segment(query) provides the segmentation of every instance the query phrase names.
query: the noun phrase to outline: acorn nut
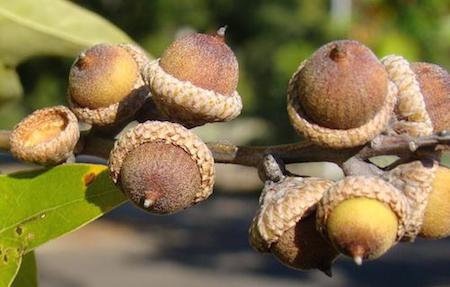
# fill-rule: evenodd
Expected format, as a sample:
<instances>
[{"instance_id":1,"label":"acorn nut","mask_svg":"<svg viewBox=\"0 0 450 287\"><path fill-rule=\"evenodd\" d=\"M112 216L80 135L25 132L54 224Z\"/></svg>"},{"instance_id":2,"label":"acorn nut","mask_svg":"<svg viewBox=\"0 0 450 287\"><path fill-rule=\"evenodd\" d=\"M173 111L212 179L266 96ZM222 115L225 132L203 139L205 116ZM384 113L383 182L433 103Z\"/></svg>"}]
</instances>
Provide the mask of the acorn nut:
<instances>
[{"instance_id":1,"label":"acorn nut","mask_svg":"<svg viewBox=\"0 0 450 287\"><path fill-rule=\"evenodd\" d=\"M448 111L450 108L450 77L447 71L443 68L437 65L428 63L410 63L401 56L391 55L382 59L390 78L398 86L398 102L395 111L395 122L392 128L395 133L400 134L404 133L415 137L428 135L450 129L450 115Z\"/></svg>"},{"instance_id":2,"label":"acorn nut","mask_svg":"<svg viewBox=\"0 0 450 287\"><path fill-rule=\"evenodd\" d=\"M135 205L151 213L162 214L174 213L189 207L207 198L212 192L214 181L214 162L211 152L199 137L179 124L166 122L148 121L138 125L120 136L111 152L109 162L110 175L112 179Z\"/></svg>"},{"instance_id":3,"label":"acorn nut","mask_svg":"<svg viewBox=\"0 0 450 287\"><path fill-rule=\"evenodd\" d=\"M320 199L325 191L332 186L333 182L329 180L314 178L286 177L276 183L267 181L260 199L260 207L253 221L249 231L250 235L250 244L260 252L270 252L282 263L292 268L304 270L317 268L331 277L331 265L339 253L317 232L315 225L315 212L316 204Z\"/></svg>"},{"instance_id":4,"label":"acorn nut","mask_svg":"<svg viewBox=\"0 0 450 287\"><path fill-rule=\"evenodd\" d=\"M149 93L149 88L145 84L142 75L142 69L149 61L144 51L134 45L128 44L117 45L103 44L98 44L88 49L80 54L73 64L69 74L68 94L70 106L72 110L81 121L98 126L113 126L123 122L133 116L136 111L142 106Z\"/></svg>"},{"instance_id":5,"label":"acorn nut","mask_svg":"<svg viewBox=\"0 0 450 287\"><path fill-rule=\"evenodd\" d=\"M356 41L345 40L331 42L321 47L308 59L301 64L290 80L288 90L288 112L291 122L298 133L303 135L317 145L332 148L344 148L362 145L371 140L386 128L395 104L397 90L394 84L389 81L386 71L381 63L369 48Z\"/></svg>"},{"instance_id":6,"label":"acorn nut","mask_svg":"<svg viewBox=\"0 0 450 287\"><path fill-rule=\"evenodd\" d=\"M146 72L153 99L159 110L170 119L189 127L199 126L209 122L227 121L233 119L239 115L242 108L241 98L236 90L237 86L239 73L237 60L233 52L225 42L225 28L220 28L215 35L210 35L198 33L189 34L174 41L164 52L161 58L150 63Z\"/></svg>"},{"instance_id":7,"label":"acorn nut","mask_svg":"<svg viewBox=\"0 0 450 287\"><path fill-rule=\"evenodd\" d=\"M46 108L35 111L17 124L11 134L10 139L11 152L13 156L21 160L35 163L43 165L54 165L65 161L71 156L80 136L77 118L69 109L63 106L57 106Z\"/></svg>"},{"instance_id":8,"label":"acorn nut","mask_svg":"<svg viewBox=\"0 0 450 287\"><path fill-rule=\"evenodd\" d=\"M448 167L440 166L436 170L432 186L432 190L429 195L427 204L425 210L422 224L419 236L429 239L438 239L450 236L450 170Z\"/></svg>"},{"instance_id":9,"label":"acorn nut","mask_svg":"<svg viewBox=\"0 0 450 287\"><path fill-rule=\"evenodd\" d=\"M336 249L354 259L356 264L361 265L364 258L370 260L381 256L403 237L408 219L409 207L405 196L395 187L378 177L349 176L332 186L324 195L317 208L317 228L325 237L329 239Z\"/></svg>"}]
</instances>

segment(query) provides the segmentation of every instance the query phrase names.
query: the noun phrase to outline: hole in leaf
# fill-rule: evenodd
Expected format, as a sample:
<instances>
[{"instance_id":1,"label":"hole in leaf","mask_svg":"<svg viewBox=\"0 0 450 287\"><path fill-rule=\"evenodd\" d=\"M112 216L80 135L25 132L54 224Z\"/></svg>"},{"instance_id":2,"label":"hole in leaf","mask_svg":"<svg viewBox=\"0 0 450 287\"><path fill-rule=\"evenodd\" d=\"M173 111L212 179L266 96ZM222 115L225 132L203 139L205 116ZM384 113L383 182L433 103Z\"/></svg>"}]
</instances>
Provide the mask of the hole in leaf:
<instances>
[{"instance_id":1,"label":"hole in leaf","mask_svg":"<svg viewBox=\"0 0 450 287\"><path fill-rule=\"evenodd\" d=\"M17 226L15 231L17 235L21 236L23 233L23 228L21 226Z\"/></svg>"},{"instance_id":2,"label":"hole in leaf","mask_svg":"<svg viewBox=\"0 0 450 287\"><path fill-rule=\"evenodd\" d=\"M8 256L5 254L3 257L3 260L6 264L8 261Z\"/></svg>"},{"instance_id":3,"label":"hole in leaf","mask_svg":"<svg viewBox=\"0 0 450 287\"><path fill-rule=\"evenodd\" d=\"M90 173L84 176L84 182L85 186L87 186L92 183L95 179L96 177L95 173Z\"/></svg>"}]
</instances>

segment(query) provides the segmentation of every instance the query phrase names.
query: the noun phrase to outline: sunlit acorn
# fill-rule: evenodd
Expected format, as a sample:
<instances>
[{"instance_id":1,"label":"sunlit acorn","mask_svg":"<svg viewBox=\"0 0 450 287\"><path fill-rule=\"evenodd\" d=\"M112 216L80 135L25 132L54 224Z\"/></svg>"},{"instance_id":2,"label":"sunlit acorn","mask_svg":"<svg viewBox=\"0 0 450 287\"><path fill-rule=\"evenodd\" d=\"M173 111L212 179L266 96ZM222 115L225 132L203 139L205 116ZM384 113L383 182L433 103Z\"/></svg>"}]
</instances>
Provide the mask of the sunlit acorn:
<instances>
[{"instance_id":1,"label":"sunlit acorn","mask_svg":"<svg viewBox=\"0 0 450 287\"><path fill-rule=\"evenodd\" d=\"M136 111L142 106L149 93L149 88L145 84L142 75L142 70L149 61L144 51L138 47L131 44L116 45L104 44L98 44L86 50L79 55L72 66L69 76L68 91L69 102L72 110L81 121L98 126L113 126L126 120L133 116Z\"/></svg>"},{"instance_id":2,"label":"sunlit acorn","mask_svg":"<svg viewBox=\"0 0 450 287\"><path fill-rule=\"evenodd\" d=\"M329 180L314 178L287 177L276 183L267 181L260 199L260 207L253 221L249 231L250 235L250 244L260 252L270 252L282 263L292 268L303 270L318 269L331 277L331 266L339 253L325 240L321 236L315 228L315 212L316 204L320 199L325 191L332 186L333 182Z\"/></svg>"},{"instance_id":3,"label":"sunlit acorn","mask_svg":"<svg viewBox=\"0 0 450 287\"><path fill-rule=\"evenodd\" d=\"M369 260L377 258L384 254L403 237L408 220L409 208L406 198L399 190L379 177L349 176L337 183L326 192L318 205L317 214L317 228L340 252L353 258L356 264L361 265L363 260Z\"/></svg>"},{"instance_id":4,"label":"sunlit acorn","mask_svg":"<svg viewBox=\"0 0 450 287\"><path fill-rule=\"evenodd\" d=\"M393 129L396 133L401 134L405 133L414 136L425 136L433 133L450 129L450 115L448 111L450 108L450 77L447 71L443 68L437 65L428 63L410 63L401 56L391 55L382 59L390 78L398 86L398 103L395 110L396 120Z\"/></svg>"},{"instance_id":5,"label":"sunlit acorn","mask_svg":"<svg viewBox=\"0 0 450 287\"><path fill-rule=\"evenodd\" d=\"M386 71L381 63L369 48L356 41L345 40L331 42L321 47L308 59L301 64L290 80L288 90L288 113L292 124L297 132L318 145L333 148L344 148L358 146L367 143L386 128L395 104L397 90L394 84L389 81Z\"/></svg>"},{"instance_id":6,"label":"sunlit acorn","mask_svg":"<svg viewBox=\"0 0 450 287\"><path fill-rule=\"evenodd\" d=\"M63 162L73 155L73 151L78 141L80 135L77 118L69 109L63 106L56 106L37 110L25 118L19 123L15 127L10 137L10 149L13 156L21 160L35 163L43 165L53 165Z\"/></svg>"},{"instance_id":7,"label":"sunlit acorn","mask_svg":"<svg viewBox=\"0 0 450 287\"><path fill-rule=\"evenodd\" d=\"M238 82L239 73L237 60L233 52L225 42L225 28L221 28L213 35L193 33L177 39L165 50L161 58L150 63L146 72L147 78L155 103L160 111L172 120L189 127L201 125L206 123L232 120L240 114L242 107L241 98L236 90Z\"/></svg>"},{"instance_id":8,"label":"sunlit acorn","mask_svg":"<svg viewBox=\"0 0 450 287\"><path fill-rule=\"evenodd\" d=\"M207 198L212 192L214 181L214 162L211 152L198 136L179 124L167 122L148 121L136 126L120 136L110 154L109 167L112 180L118 185L126 196L137 206L149 212L159 214L167 214L177 212L189 207Z\"/></svg>"},{"instance_id":9,"label":"sunlit acorn","mask_svg":"<svg viewBox=\"0 0 450 287\"><path fill-rule=\"evenodd\" d=\"M439 166L436 171L432 185L432 190L429 195L419 236L430 239L438 239L450 236L450 168Z\"/></svg>"}]
</instances>

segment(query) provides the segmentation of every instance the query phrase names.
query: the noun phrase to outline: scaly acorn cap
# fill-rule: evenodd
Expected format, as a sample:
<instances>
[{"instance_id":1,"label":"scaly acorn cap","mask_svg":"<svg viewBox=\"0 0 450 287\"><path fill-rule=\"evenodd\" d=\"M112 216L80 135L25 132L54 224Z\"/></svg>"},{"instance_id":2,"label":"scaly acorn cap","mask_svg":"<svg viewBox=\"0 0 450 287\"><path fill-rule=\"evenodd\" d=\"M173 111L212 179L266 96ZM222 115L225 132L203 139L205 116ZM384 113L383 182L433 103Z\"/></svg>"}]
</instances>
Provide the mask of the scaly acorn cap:
<instances>
[{"instance_id":1,"label":"scaly acorn cap","mask_svg":"<svg viewBox=\"0 0 450 287\"><path fill-rule=\"evenodd\" d=\"M431 165L426 166L420 161L414 161L409 163L400 165L388 172L386 176L387 181L403 192L408 200L410 207L409 219L408 219L403 240L413 241L422 228L423 220L425 211L432 188L433 183L439 164L431 162Z\"/></svg>"},{"instance_id":2,"label":"scaly acorn cap","mask_svg":"<svg viewBox=\"0 0 450 287\"><path fill-rule=\"evenodd\" d=\"M282 234L287 230L293 227L302 217L306 217L309 213L315 209L315 205L322 197L323 193L332 186L333 182L329 180L316 178L287 177L276 183L268 182L265 185L260 198L260 207L258 212L254 219L250 228L250 242L254 248L261 252L268 252L272 243L277 241Z\"/></svg>"},{"instance_id":3,"label":"scaly acorn cap","mask_svg":"<svg viewBox=\"0 0 450 287\"><path fill-rule=\"evenodd\" d=\"M71 156L80 136L77 118L69 109L63 106L57 106L46 108L35 111L16 125L10 137L11 154L21 160L35 163L43 165L53 165L63 162Z\"/></svg>"},{"instance_id":4,"label":"scaly acorn cap","mask_svg":"<svg viewBox=\"0 0 450 287\"><path fill-rule=\"evenodd\" d=\"M389 55L382 59L390 78L397 86L399 90L398 95L398 102L395 110L396 120L392 127L393 131L399 134L406 133L414 137L431 135L434 132L438 132L450 129L450 117L448 111L450 107L450 77L447 71L437 65L426 63L416 63L410 64L407 60L400 56L394 55Z\"/></svg>"},{"instance_id":5,"label":"scaly acorn cap","mask_svg":"<svg viewBox=\"0 0 450 287\"><path fill-rule=\"evenodd\" d=\"M317 178L285 177L280 181L275 183L267 180L260 198L260 207L249 230L250 244L260 252L271 252L283 263L293 268L305 270L316 268L331 276L331 265L338 254L331 245L322 238L315 228L314 214L316 205L326 190L332 186L333 182L329 180Z\"/></svg>"},{"instance_id":6,"label":"scaly acorn cap","mask_svg":"<svg viewBox=\"0 0 450 287\"><path fill-rule=\"evenodd\" d=\"M323 46L308 59L302 63L289 81L287 110L291 122L297 132L318 145L331 148L345 148L363 145L372 139L386 128L395 105L397 89L395 85L387 79L387 75L382 65L369 49L356 41L333 41Z\"/></svg>"},{"instance_id":7,"label":"scaly acorn cap","mask_svg":"<svg viewBox=\"0 0 450 287\"><path fill-rule=\"evenodd\" d=\"M238 77L238 66L237 61L231 49L224 42L224 29L220 28L216 35L208 35L197 33L186 36L176 40L164 53L162 57L150 63L146 70L146 80L150 87L155 104L162 113L169 118L186 126L191 127L202 125L211 122L229 121L237 117L242 109L242 101L236 89Z\"/></svg>"},{"instance_id":8,"label":"scaly acorn cap","mask_svg":"<svg viewBox=\"0 0 450 287\"><path fill-rule=\"evenodd\" d=\"M450 236L450 169L447 167L439 166L436 171L432 185L432 190L428 197L428 202L425 210L422 224L419 236L429 239L438 239Z\"/></svg>"},{"instance_id":9,"label":"scaly acorn cap","mask_svg":"<svg viewBox=\"0 0 450 287\"><path fill-rule=\"evenodd\" d=\"M81 121L98 126L113 126L123 122L133 116L136 111L142 106L146 98L149 94L149 88L145 84L142 75L144 67L148 64L149 60L145 52L137 46L130 44L111 45L107 44L98 44L82 52L73 64L69 77L68 99L71 109Z\"/></svg>"},{"instance_id":10,"label":"scaly acorn cap","mask_svg":"<svg viewBox=\"0 0 450 287\"><path fill-rule=\"evenodd\" d=\"M408 225L409 215L409 206L406 198L402 192L382 179L377 177L355 176L348 176L331 187L324 195L317 208L317 227L320 233L326 238L330 239L330 234L328 234L328 221L332 215L333 211L339 207L344 203L350 203L356 199L367 199L367 204L371 206L375 203L382 203L386 210L391 210L396 216L398 221L395 241L399 241L403 236ZM362 251L362 254L352 254L357 264L361 264L363 257L368 256L375 256L373 258L382 254L364 254L364 253L370 250L342 250L344 252L354 252L359 253ZM355 222L359 219L355 217ZM358 244L352 247L356 247L360 244Z\"/></svg>"},{"instance_id":11,"label":"scaly acorn cap","mask_svg":"<svg viewBox=\"0 0 450 287\"><path fill-rule=\"evenodd\" d=\"M199 137L179 124L167 122L147 121L124 133L116 142L110 155L109 166L112 181L122 187L125 194L138 206L154 213L172 213L206 199L212 192L214 181L214 162L211 152ZM180 200L188 201L183 206L170 201L171 197ZM191 173L199 178L198 187L195 178L190 179L185 176ZM188 190L193 197L178 193Z\"/></svg>"}]
</instances>

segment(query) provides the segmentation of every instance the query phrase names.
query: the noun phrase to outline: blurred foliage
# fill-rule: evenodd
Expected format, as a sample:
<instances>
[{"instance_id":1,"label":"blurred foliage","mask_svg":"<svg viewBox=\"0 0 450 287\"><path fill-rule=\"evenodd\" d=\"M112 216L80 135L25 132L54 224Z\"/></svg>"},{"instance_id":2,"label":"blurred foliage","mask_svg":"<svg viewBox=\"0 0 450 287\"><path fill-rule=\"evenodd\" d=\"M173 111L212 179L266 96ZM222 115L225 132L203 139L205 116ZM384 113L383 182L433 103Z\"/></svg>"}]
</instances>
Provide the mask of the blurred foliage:
<instances>
[{"instance_id":1,"label":"blurred foliage","mask_svg":"<svg viewBox=\"0 0 450 287\"><path fill-rule=\"evenodd\" d=\"M412 0L395 1L381 0L323 0L313 1L301 0L271 1L266 0L244 1L219 0L215 1L197 0L137 0L133 1L117 0L78 0L73 2L101 15L122 29L152 54L158 56L178 33L191 30L212 32L222 25L228 25L227 40L239 58L241 73L239 89L245 104L243 116L253 116L265 118L273 128L272 133L266 140L275 143L297 139L289 124L285 107L285 98L287 82L299 63L306 58L317 48L331 40L346 38L359 40L374 50L379 57L392 53L401 54L413 61L425 61L437 63L448 69L450 65L450 8L448 1L432 0L428 1ZM18 68L25 91L25 99L15 106L17 114L45 106L64 103L67 77L72 59L39 58L28 61ZM0 127L10 126L17 118L10 108L0 108Z\"/></svg>"}]
</instances>

